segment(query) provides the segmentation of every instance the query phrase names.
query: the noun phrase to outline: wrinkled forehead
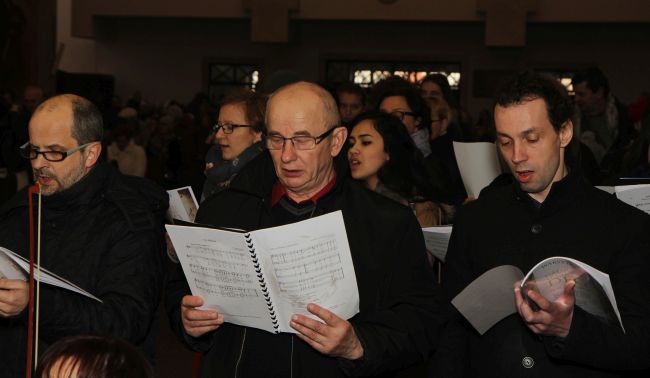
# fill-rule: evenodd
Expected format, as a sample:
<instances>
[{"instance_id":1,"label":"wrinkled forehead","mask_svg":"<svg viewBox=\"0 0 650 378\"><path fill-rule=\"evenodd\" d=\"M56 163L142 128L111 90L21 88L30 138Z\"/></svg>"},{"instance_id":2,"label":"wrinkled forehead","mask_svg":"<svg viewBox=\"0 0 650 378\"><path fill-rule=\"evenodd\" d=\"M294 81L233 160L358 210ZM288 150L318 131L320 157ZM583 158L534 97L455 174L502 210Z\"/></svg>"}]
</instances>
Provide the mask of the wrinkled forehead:
<instances>
[{"instance_id":1,"label":"wrinkled forehead","mask_svg":"<svg viewBox=\"0 0 650 378\"><path fill-rule=\"evenodd\" d=\"M48 107L42 108L33 115L29 124L29 132L30 142L35 145L41 146L54 145L60 145L64 146L70 144L70 140L73 139L72 132L72 125L73 121L72 110L69 106L58 106L49 108Z\"/></svg>"},{"instance_id":2,"label":"wrinkled forehead","mask_svg":"<svg viewBox=\"0 0 650 378\"><path fill-rule=\"evenodd\" d=\"M269 102L267 113L267 131L270 133L279 133L286 136L292 135L298 133L303 134L318 135L327 130L331 126L326 124L325 110L323 104L317 97L313 96L295 97L297 96L280 96L272 98Z\"/></svg>"}]
</instances>

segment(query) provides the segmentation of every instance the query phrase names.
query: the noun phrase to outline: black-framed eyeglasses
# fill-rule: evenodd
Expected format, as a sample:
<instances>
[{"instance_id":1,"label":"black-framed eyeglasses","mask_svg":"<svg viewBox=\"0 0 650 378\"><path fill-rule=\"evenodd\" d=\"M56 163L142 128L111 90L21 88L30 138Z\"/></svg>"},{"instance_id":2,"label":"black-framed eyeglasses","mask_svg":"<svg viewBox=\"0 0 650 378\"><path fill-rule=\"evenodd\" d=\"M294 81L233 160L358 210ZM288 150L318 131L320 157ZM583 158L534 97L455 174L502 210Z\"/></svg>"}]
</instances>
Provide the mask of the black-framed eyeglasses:
<instances>
[{"instance_id":1,"label":"black-framed eyeglasses","mask_svg":"<svg viewBox=\"0 0 650 378\"><path fill-rule=\"evenodd\" d=\"M416 113L412 112L395 110L395 111L390 112L389 114L393 115L399 119L401 121L403 121L406 115L413 116L411 117L415 117L420 116Z\"/></svg>"},{"instance_id":2,"label":"black-framed eyeglasses","mask_svg":"<svg viewBox=\"0 0 650 378\"><path fill-rule=\"evenodd\" d=\"M65 160L69 156L76 152L81 150L90 145L98 142L90 142L79 146L70 150L66 151L55 151L51 150L41 151L35 148L28 142L20 147L20 155L24 158L34 160L38 157L39 154L43 156L47 161L54 162L59 162Z\"/></svg>"},{"instance_id":3,"label":"black-framed eyeglasses","mask_svg":"<svg viewBox=\"0 0 650 378\"><path fill-rule=\"evenodd\" d=\"M215 134L216 133L220 130L218 129L223 129L224 134L229 134L233 133L234 129L239 128L247 127L249 128L253 126L249 125L232 124L228 123L221 123L217 122L213 127L212 130Z\"/></svg>"},{"instance_id":4,"label":"black-framed eyeglasses","mask_svg":"<svg viewBox=\"0 0 650 378\"><path fill-rule=\"evenodd\" d=\"M333 132L338 127L332 127L320 135L315 137L312 136L302 135L290 137L285 137L275 134L266 136L266 145L268 150L278 150L283 148L286 141L291 140L293 147L297 150L310 150L315 148L315 146L321 142Z\"/></svg>"}]
</instances>

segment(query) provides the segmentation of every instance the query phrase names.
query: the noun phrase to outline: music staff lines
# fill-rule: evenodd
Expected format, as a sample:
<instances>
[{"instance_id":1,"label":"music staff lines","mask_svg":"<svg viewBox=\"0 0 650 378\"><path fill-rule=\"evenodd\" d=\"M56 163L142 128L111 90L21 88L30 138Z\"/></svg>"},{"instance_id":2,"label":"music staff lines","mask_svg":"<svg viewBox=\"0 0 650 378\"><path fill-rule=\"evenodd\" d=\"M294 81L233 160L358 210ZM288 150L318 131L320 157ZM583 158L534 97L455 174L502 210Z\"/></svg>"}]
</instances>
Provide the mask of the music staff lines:
<instances>
[{"instance_id":1,"label":"music staff lines","mask_svg":"<svg viewBox=\"0 0 650 378\"><path fill-rule=\"evenodd\" d=\"M227 283L242 285L243 284L254 284L255 282L252 278L250 274L229 271L221 269L216 269L209 267L190 263L189 265L192 272L205 278L209 278L214 279L220 282Z\"/></svg>"},{"instance_id":2,"label":"music staff lines","mask_svg":"<svg viewBox=\"0 0 650 378\"><path fill-rule=\"evenodd\" d=\"M238 287L230 285L225 285L221 284L213 283L200 279L196 278L194 282L197 288L205 292L215 295L223 297L234 298L250 298L259 297L258 290L252 288Z\"/></svg>"}]
</instances>

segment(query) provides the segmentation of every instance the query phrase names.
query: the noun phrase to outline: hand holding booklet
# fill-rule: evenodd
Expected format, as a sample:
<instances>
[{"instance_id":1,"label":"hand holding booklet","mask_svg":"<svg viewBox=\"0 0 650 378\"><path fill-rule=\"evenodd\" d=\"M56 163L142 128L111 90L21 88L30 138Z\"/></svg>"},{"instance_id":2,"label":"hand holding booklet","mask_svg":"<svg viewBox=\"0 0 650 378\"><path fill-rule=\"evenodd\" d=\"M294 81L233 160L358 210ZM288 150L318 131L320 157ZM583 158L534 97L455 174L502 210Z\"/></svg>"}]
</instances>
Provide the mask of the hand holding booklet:
<instances>
[{"instance_id":1,"label":"hand holding booklet","mask_svg":"<svg viewBox=\"0 0 650 378\"><path fill-rule=\"evenodd\" d=\"M565 257L551 257L540 262L524 276L523 272L515 266L505 265L494 268L484 273L471 283L459 294L452 300L453 304L481 335L502 319L516 312L514 297L514 283L519 282L524 294L530 290L537 291L549 301L555 301L563 294L566 282L573 279L576 283L574 290L576 300L575 304L606 323L617 323L624 330L611 283L608 275L580 261Z\"/></svg>"},{"instance_id":2,"label":"hand holding booklet","mask_svg":"<svg viewBox=\"0 0 650 378\"><path fill-rule=\"evenodd\" d=\"M257 328L276 333L285 332L297 333L288 324L293 313L315 317L305 309L308 303L315 303L333 312L341 318L348 319L359 312L359 297L356 278L341 211L332 213L287 225L249 232L209 228L171 225L166 226L193 295L201 296L204 300L204 308L217 309L224 317L226 322Z\"/></svg>"}]
</instances>

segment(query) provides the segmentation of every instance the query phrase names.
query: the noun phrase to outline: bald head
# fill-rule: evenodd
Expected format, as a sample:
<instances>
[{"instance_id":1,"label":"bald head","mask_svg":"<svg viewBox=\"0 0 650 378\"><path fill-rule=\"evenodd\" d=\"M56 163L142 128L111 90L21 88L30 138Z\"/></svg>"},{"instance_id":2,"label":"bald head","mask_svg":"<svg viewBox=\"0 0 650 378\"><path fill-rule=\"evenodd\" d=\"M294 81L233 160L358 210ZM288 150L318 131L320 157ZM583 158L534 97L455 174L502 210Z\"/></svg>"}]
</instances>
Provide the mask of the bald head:
<instances>
[{"instance_id":1,"label":"bald head","mask_svg":"<svg viewBox=\"0 0 650 378\"><path fill-rule=\"evenodd\" d=\"M322 122L322 126L326 129L340 125L340 117L335 99L329 92L317 84L302 81L295 83L289 84L280 88L270 95L267 107L267 123L273 107L282 102L289 102L302 107L305 111L316 112L311 114Z\"/></svg>"},{"instance_id":2,"label":"bald head","mask_svg":"<svg viewBox=\"0 0 650 378\"><path fill-rule=\"evenodd\" d=\"M62 94L51 98L42 103L34 112L34 116L40 112L51 113L61 109L70 109L72 112L72 137L81 145L91 142L100 141L103 139L103 120L100 112L90 101L82 97L72 94Z\"/></svg>"}]
</instances>

